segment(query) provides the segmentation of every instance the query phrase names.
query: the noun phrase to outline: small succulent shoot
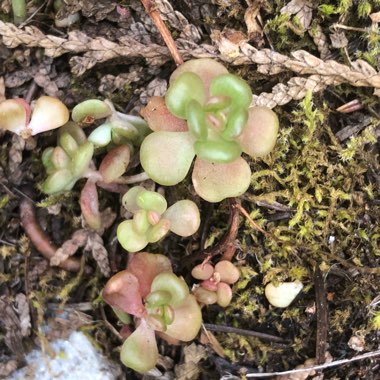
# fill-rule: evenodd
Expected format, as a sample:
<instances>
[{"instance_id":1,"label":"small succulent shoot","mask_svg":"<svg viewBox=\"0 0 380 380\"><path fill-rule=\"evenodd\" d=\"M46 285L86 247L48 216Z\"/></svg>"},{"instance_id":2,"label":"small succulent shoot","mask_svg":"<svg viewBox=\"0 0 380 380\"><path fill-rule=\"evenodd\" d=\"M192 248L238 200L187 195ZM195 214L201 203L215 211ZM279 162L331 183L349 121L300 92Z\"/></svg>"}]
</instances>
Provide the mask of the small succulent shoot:
<instances>
[{"instance_id":1,"label":"small succulent shoot","mask_svg":"<svg viewBox=\"0 0 380 380\"><path fill-rule=\"evenodd\" d=\"M165 97L165 104L155 96L141 112L154 132L145 139L140 149L140 158L143 168L154 181L162 185L175 185L185 178L191 166L192 160L196 157L192 178L196 192L204 199L211 202L218 202L228 197L240 196L249 188L251 172L246 161L240 157L243 152L253 157L264 157L274 148L278 130L278 119L274 112L264 107L251 107L252 93L248 84L236 75L230 74L224 66L210 59L197 59L185 63L175 70L170 79L170 85ZM187 129L183 128L186 122Z\"/></svg>"},{"instance_id":2,"label":"small succulent shoot","mask_svg":"<svg viewBox=\"0 0 380 380\"><path fill-rule=\"evenodd\" d=\"M209 305L216 303L222 307L227 307L230 303L233 297L231 286L232 285L237 282L240 276L240 271L234 264L226 260L220 261L214 266L208 262L202 263L194 267L191 273L194 278L201 281L199 284L194 286L193 293L198 302L202 304Z\"/></svg>"},{"instance_id":3,"label":"small succulent shoot","mask_svg":"<svg viewBox=\"0 0 380 380\"><path fill-rule=\"evenodd\" d=\"M198 230L200 223L200 216L198 208L195 203L189 200L180 200L168 208L166 200L160 193L147 190L141 186L137 186L130 189L123 197L122 202L125 208L133 214L133 219L124 221L118 226L117 235L119 241L123 248L130 252L136 252L141 250L147 246L147 244L156 242L163 238L170 230L180 236L185 237L192 235Z\"/></svg>"},{"instance_id":4,"label":"small succulent shoot","mask_svg":"<svg viewBox=\"0 0 380 380\"><path fill-rule=\"evenodd\" d=\"M265 288L265 295L269 303L273 306L283 308L288 307L294 300L302 289L304 284L297 280L292 282L283 282L276 284L272 282L268 283Z\"/></svg>"},{"instance_id":5,"label":"small succulent shoot","mask_svg":"<svg viewBox=\"0 0 380 380\"><path fill-rule=\"evenodd\" d=\"M66 124L69 119L69 112L67 108L59 99L48 96L41 96L35 103L33 108L21 98L15 99L8 99L1 103L0 104L0 128L3 129L8 130L24 138L28 138L37 134L60 127L65 124Z\"/></svg>"},{"instance_id":6,"label":"small succulent shoot","mask_svg":"<svg viewBox=\"0 0 380 380\"><path fill-rule=\"evenodd\" d=\"M96 120L102 119L106 119L103 123L93 130L87 139L98 147L103 147L108 145L111 141L117 145L126 144L130 143L134 145L139 146L144 138L150 131L145 121L140 117L129 115L116 111L112 103L107 100L89 99L75 106L72 112L72 119L83 126L89 125L93 124Z\"/></svg>"},{"instance_id":7,"label":"small succulent shoot","mask_svg":"<svg viewBox=\"0 0 380 380\"><path fill-rule=\"evenodd\" d=\"M175 275L172 271L170 260L165 256L158 254L152 254L144 252L139 252L132 256L127 269L114 275L107 283L102 294L103 298L113 309L122 322L132 323L127 315L135 316L136 329L125 341L122 347L120 358L124 365L140 373L145 373L154 367L158 359L158 352L155 331L160 332L164 338L189 341L195 338L199 331L202 321L200 308L193 295L189 294L189 290L183 279Z\"/></svg>"},{"instance_id":8,"label":"small succulent shoot","mask_svg":"<svg viewBox=\"0 0 380 380\"><path fill-rule=\"evenodd\" d=\"M58 135L58 146L54 148L50 147L43 152L42 161L46 169L48 176L42 185L42 190L47 194L52 194L64 191L71 190L77 181L82 178L88 169L93 157L94 147L92 143L88 142L82 129L73 123L69 123L60 129Z\"/></svg>"},{"instance_id":9,"label":"small succulent shoot","mask_svg":"<svg viewBox=\"0 0 380 380\"><path fill-rule=\"evenodd\" d=\"M15 25L18 25L24 22L26 18L27 13L27 9L26 0L12 0L11 3L13 15L13 17Z\"/></svg>"}]
</instances>

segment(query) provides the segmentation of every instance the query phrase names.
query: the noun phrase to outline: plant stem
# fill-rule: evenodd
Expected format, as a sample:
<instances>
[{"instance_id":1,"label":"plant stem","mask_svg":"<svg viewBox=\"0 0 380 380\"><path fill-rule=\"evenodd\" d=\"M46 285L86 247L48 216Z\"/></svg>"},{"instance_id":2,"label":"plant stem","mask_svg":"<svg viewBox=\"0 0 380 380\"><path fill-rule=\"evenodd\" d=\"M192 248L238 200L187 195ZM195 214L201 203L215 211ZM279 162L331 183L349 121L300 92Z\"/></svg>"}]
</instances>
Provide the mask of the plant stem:
<instances>
[{"instance_id":1,"label":"plant stem","mask_svg":"<svg viewBox=\"0 0 380 380\"><path fill-rule=\"evenodd\" d=\"M173 59L178 66L184 63L183 59L179 52L171 35L168 29L162 19L159 12L155 8L150 0L141 0L142 3L146 11L149 15L159 31L173 58Z\"/></svg>"},{"instance_id":2,"label":"plant stem","mask_svg":"<svg viewBox=\"0 0 380 380\"><path fill-rule=\"evenodd\" d=\"M54 255L58 248L52 243L49 238L42 229L39 224L36 218L35 211L33 204L29 199L24 198L20 204L20 215L21 223L27 235L37 250L49 261ZM75 258L70 257L64 261L59 264L59 267L68 271L75 272L79 272L81 265L79 260Z\"/></svg>"},{"instance_id":3,"label":"plant stem","mask_svg":"<svg viewBox=\"0 0 380 380\"><path fill-rule=\"evenodd\" d=\"M26 0L12 0L11 5L12 3L12 7L14 22L17 25L21 24L26 18L27 13L26 8Z\"/></svg>"}]
</instances>

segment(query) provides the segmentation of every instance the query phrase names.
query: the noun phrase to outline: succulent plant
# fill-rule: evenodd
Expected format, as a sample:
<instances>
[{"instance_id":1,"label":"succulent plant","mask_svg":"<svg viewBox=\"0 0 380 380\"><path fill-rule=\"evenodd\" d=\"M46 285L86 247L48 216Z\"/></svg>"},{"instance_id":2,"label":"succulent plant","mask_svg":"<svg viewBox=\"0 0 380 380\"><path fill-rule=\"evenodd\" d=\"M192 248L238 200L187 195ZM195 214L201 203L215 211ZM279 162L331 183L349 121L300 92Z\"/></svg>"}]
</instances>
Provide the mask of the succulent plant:
<instances>
[{"instance_id":1,"label":"succulent plant","mask_svg":"<svg viewBox=\"0 0 380 380\"><path fill-rule=\"evenodd\" d=\"M69 123L59 130L58 137L58 143L57 147L49 147L43 152L42 161L46 169L48 176L42 185L42 189L45 193L50 194L72 189L77 180L83 177L88 169L93 157L94 147L92 143L88 142L83 130L74 123Z\"/></svg>"},{"instance_id":2,"label":"succulent plant","mask_svg":"<svg viewBox=\"0 0 380 380\"><path fill-rule=\"evenodd\" d=\"M238 281L240 273L237 267L232 262L225 260L223 260L218 262L215 266L208 262L200 264L194 267L191 273L194 278L201 281L199 284L194 286L193 293L198 301L202 304L208 305L217 303L220 307L226 307L230 304L232 297L232 292L231 285Z\"/></svg>"},{"instance_id":3,"label":"succulent plant","mask_svg":"<svg viewBox=\"0 0 380 380\"><path fill-rule=\"evenodd\" d=\"M165 100L155 97L141 113L154 132L146 137L141 146L140 155L141 164L150 177L159 184L168 186L177 184L185 178L196 155L192 178L193 184L196 192L204 199L211 202L217 202L229 197L239 196L246 191L250 183L251 173L249 165L241 156L242 152L254 157L263 157L274 148L278 129L278 119L274 112L264 107L250 107L252 95L249 85L242 79L235 75L229 73L223 65L211 59L198 59L186 62L173 72Z\"/></svg>"},{"instance_id":4,"label":"succulent plant","mask_svg":"<svg viewBox=\"0 0 380 380\"><path fill-rule=\"evenodd\" d=\"M112 103L107 100L90 99L76 105L73 109L72 114L72 118L74 122L79 123L83 126L90 125L96 120L106 118L105 122L93 130L88 137L88 140L96 146L102 147L107 145L112 142L117 145L124 144L131 144L139 146L144 138L150 131L145 121L139 117L126 114L116 111Z\"/></svg>"},{"instance_id":5,"label":"succulent plant","mask_svg":"<svg viewBox=\"0 0 380 380\"><path fill-rule=\"evenodd\" d=\"M119 241L123 248L130 252L136 252L142 250L149 243L153 243L158 241L162 238L170 231L184 237L190 236L198 230L200 223L200 216L198 208L195 203L189 200L182 200L178 201L168 208L166 200L160 193L147 190L141 186L137 186L130 189L123 197L122 202L125 208L133 214L133 219L124 221L118 226L117 235Z\"/></svg>"},{"instance_id":6,"label":"succulent plant","mask_svg":"<svg viewBox=\"0 0 380 380\"><path fill-rule=\"evenodd\" d=\"M21 98L13 99L8 99L0 103L0 128L8 130L24 138L36 135L36 134L57 128L65 124L69 119L69 112L67 108L59 99L48 96L41 96L35 103L32 108L26 101Z\"/></svg>"},{"instance_id":7,"label":"succulent plant","mask_svg":"<svg viewBox=\"0 0 380 380\"><path fill-rule=\"evenodd\" d=\"M130 334L123 344L120 355L122 363L138 372L143 373L148 371L154 367L158 358L158 350L154 331L160 332L160 336L166 339L173 339L183 341L189 341L195 338L198 333L202 322L201 311L199 306L193 295L191 295L185 281L173 273L170 261L167 257L160 254L152 254L144 252L139 252L132 256L127 269L114 275L107 283L102 294L103 298L114 310L116 314L122 322L130 323L132 319L128 316L134 316L136 329Z\"/></svg>"}]
</instances>

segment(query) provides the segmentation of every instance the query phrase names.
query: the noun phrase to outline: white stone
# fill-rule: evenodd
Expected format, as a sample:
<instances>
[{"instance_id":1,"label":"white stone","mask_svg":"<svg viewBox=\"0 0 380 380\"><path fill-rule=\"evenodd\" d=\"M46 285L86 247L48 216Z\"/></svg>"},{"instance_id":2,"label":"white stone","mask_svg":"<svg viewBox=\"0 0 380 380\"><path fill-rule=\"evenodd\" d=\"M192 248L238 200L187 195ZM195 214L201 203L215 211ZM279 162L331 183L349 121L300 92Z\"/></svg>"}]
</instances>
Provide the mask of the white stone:
<instances>
[{"instance_id":1,"label":"white stone","mask_svg":"<svg viewBox=\"0 0 380 380\"><path fill-rule=\"evenodd\" d=\"M112 372L110 364L94 347L84 334L80 332L73 332L67 340L57 340L49 343L55 354L53 358L46 352L44 353L39 350L34 350L26 356L27 366L17 371L10 376L7 380L105 380L117 380Z\"/></svg>"},{"instance_id":2,"label":"white stone","mask_svg":"<svg viewBox=\"0 0 380 380\"><path fill-rule=\"evenodd\" d=\"M280 283L276 286L272 283L267 284L265 288L265 295L271 305L278 307L284 308L290 305L291 303L296 297L303 287L303 285L299 280L292 282L284 282Z\"/></svg>"}]
</instances>

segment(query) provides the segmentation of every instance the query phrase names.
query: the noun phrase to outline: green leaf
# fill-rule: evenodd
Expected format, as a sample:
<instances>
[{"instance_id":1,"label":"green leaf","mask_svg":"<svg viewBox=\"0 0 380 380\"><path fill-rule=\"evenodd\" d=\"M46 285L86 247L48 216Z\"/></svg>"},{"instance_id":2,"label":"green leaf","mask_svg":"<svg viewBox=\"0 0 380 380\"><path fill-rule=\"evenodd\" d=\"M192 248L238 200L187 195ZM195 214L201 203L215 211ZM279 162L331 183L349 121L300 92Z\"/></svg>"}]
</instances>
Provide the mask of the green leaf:
<instances>
[{"instance_id":1,"label":"green leaf","mask_svg":"<svg viewBox=\"0 0 380 380\"><path fill-rule=\"evenodd\" d=\"M139 193L136 198L136 203L138 207L143 209L147 211L154 211L161 215L163 213L164 213L167 208L167 203L165 198L160 194L156 192L146 190L139 192Z\"/></svg>"},{"instance_id":2,"label":"green leaf","mask_svg":"<svg viewBox=\"0 0 380 380\"><path fill-rule=\"evenodd\" d=\"M178 277L174 274L170 272L164 272L157 275L154 279L151 286L151 292L160 291L164 291L169 293L171 297L168 303L173 306L178 306L182 304L185 300L189 294L189 290L187 284L183 279Z\"/></svg>"},{"instance_id":3,"label":"green leaf","mask_svg":"<svg viewBox=\"0 0 380 380\"><path fill-rule=\"evenodd\" d=\"M73 156L72 161L72 173L76 176L81 176L83 173L88 167L92 159L92 158L94 151L94 147L92 143L88 142L86 142L86 143L80 146L77 150Z\"/></svg>"},{"instance_id":4,"label":"green leaf","mask_svg":"<svg viewBox=\"0 0 380 380\"><path fill-rule=\"evenodd\" d=\"M146 321L142 319L140 324L137 328L127 339L124 343L121 350L120 359L124 365L140 373L144 373L155 367L158 357L158 350L154 330L147 325Z\"/></svg>"},{"instance_id":5,"label":"green leaf","mask_svg":"<svg viewBox=\"0 0 380 380\"><path fill-rule=\"evenodd\" d=\"M167 305L171 299L171 295L169 292L162 290L152 291L147 297L146 300L150 307Z\"/></svg>"},{"instance_id":6,"label":"green leaf","mask_svg":"<svg viewBox=\"0 0 380 380\"><path fill-rule=\"evenodd\" d=\"M194 144L194 148L197 155L204 160L211 162L218 163L228 163L233 161L237 159L241 155L242 151L239 144L234 141L218 140L220 141L198 141Z\"/></svg>"},{"instance_id":7,"label":"green leaf","mask_svg":"<svg viewBox=\"0 0 380 380\"><path fill-rule=\"evenodd\" d=\"M165 219L162 219L150 229L147 234L147 238L150 243L154 243L158 241L164 237L168 232L170 229L170 221L169 221Z\"/></svg>"},{"instance_id":8,"label":"green leaf","mask_svg":"<svg viewBox=\"0 0 380 380\"><path fill-rule=\"evenodd\" d=\"M161 185L168 186L176 185L185 178L189 170L195 154L193 146L194 139L189 132L154 132L146 137L141 146L140 153L140 159L142 167L152 180Z\"/></svg>"},{"instance_id":9,"label":"green leaf","mask_svg":"<svg viewBox=\"0 0 380 380\"><path fill-rule=\"evenodd\" d=\"M165 101L168 108L171 113L176 116L185 120L186 116L186 111L188 104L191 100L195 100L202 105L205 103L206 98L205 89L203 83L201 79L197 74L189 72L185 72L178 76L170 86L165 96Z\"/></svg>"},{"instance_id":10,"label":"green leaf","mask_svg":"<svg viewBox=\"0 0 380 380\"><path fill-rule=\"evenodd\" d=\"M119 224L117 231L117 237L119 242L124 249L130 252L137 252L145 248L148 242L145 236L140 234L135 230L133 220L126 220Z\"/></svg>"},{"instance_id":11,"label":"green leaf","mask_svg":"<svg viewBox=\"0 0 380 380\"><path fill-rule=\"evenodd\" d=\"M100 100L96 99L90 99L82 102L75 106L72 111L72 118L74 122L78 122L91 123L95 120L106 117L111 115L111 110L109 106L104 102Z\"/></svg>"},{"instance_id":12,"label":"green leaf","mask_svg":"<svg viewBox=\"0 0 380 380\"><path fill-rule=\"evenodd\" d=\"M134 186L126 192L122 198L122 203L125 208L130 212L135 213L140 209L140 207L137 203L137 199L138 195L142 192L145 192L146 190L144 187L140 186Z\"/></svg>"},{"instance_id":13,"label":"green leaf","mask_svg":"<svg viewBox=\"0 0 380 380\"><path fill-rule=\"evenodd\" d=\"M65 190L67 190L69 185L74 184L73 179L72 173L67 169L62 169L48 176L46 180L43 182L42 187L43 192L47 194L53 194Z\"/></svg>"},{"instance_id":14,"label":"green leaf","mask_svg":"<svg viewBox=\"0 0 380 380\"><path fill-rule=\"evenodd\" d=\"M228 140L232 140L241 134L247 123L248 119L248 111L245 109L239 108L234 110L228 115L227 124L225 130L221 134L222 137Z\"/></svg>"},{"instance_id":15,"label":"green leaf","mask_svg":"<svg viewBox=\"0 0 380 380\"><path fill-rule=\"evenodd\" d=\"M108 145L111 141L112 124L108 123L104 123L95 129L91 132L88 138L88 141L93 143L95 145L101 147Z\"/></svg>"},{"instance_id":16,"label":"green leaf","mask_svg":"<svg viewBox=\"0 0 380 380\"><path fill-rule=\"evenodd\" d=\"M72 157L76 152L79 146L75 139L67 132L63 132L65 133L60 134L58 138L58 145L62 147L69 156Z\"/></svg>"},{"instance_id":17,"label":"green leaf","mask_svg":"<svg viewBox=\"0 0 380 380\"><path fill-rule=\"evenodd\" d=\"M148 230L151 226L148 219L147 212L146 210L138 210L134 215L133 219L134 227L134 228L138 234L144 235Z\"/></svg>"},{"instance_id":18,"label":"green leaf","mask_svg":"<svg viewBox=\"0 0 380 380\"><path fill-rule=\"evenodd\" d=\"M186 115L189 131L198 139L204 140L207 138L208 130L207 132L206 116L205 112L200 104L196 100L192 100L188 103L187 110L187 117Z\"/></svg>"},{"instance_id":19,"label":"green leaf","mask_svg":"<svg viewBox=\"0 0 380 380\"><path fill-rule=\"evenodd\" d=\"M222 95L230 97L232 104L232 108L248 108L251 103L252 99L252 94L251 89L247 82L235 75L231 74L222 74L212 80L210 87L210 95L215 96Z\"/></svg>"}]
</instances>

